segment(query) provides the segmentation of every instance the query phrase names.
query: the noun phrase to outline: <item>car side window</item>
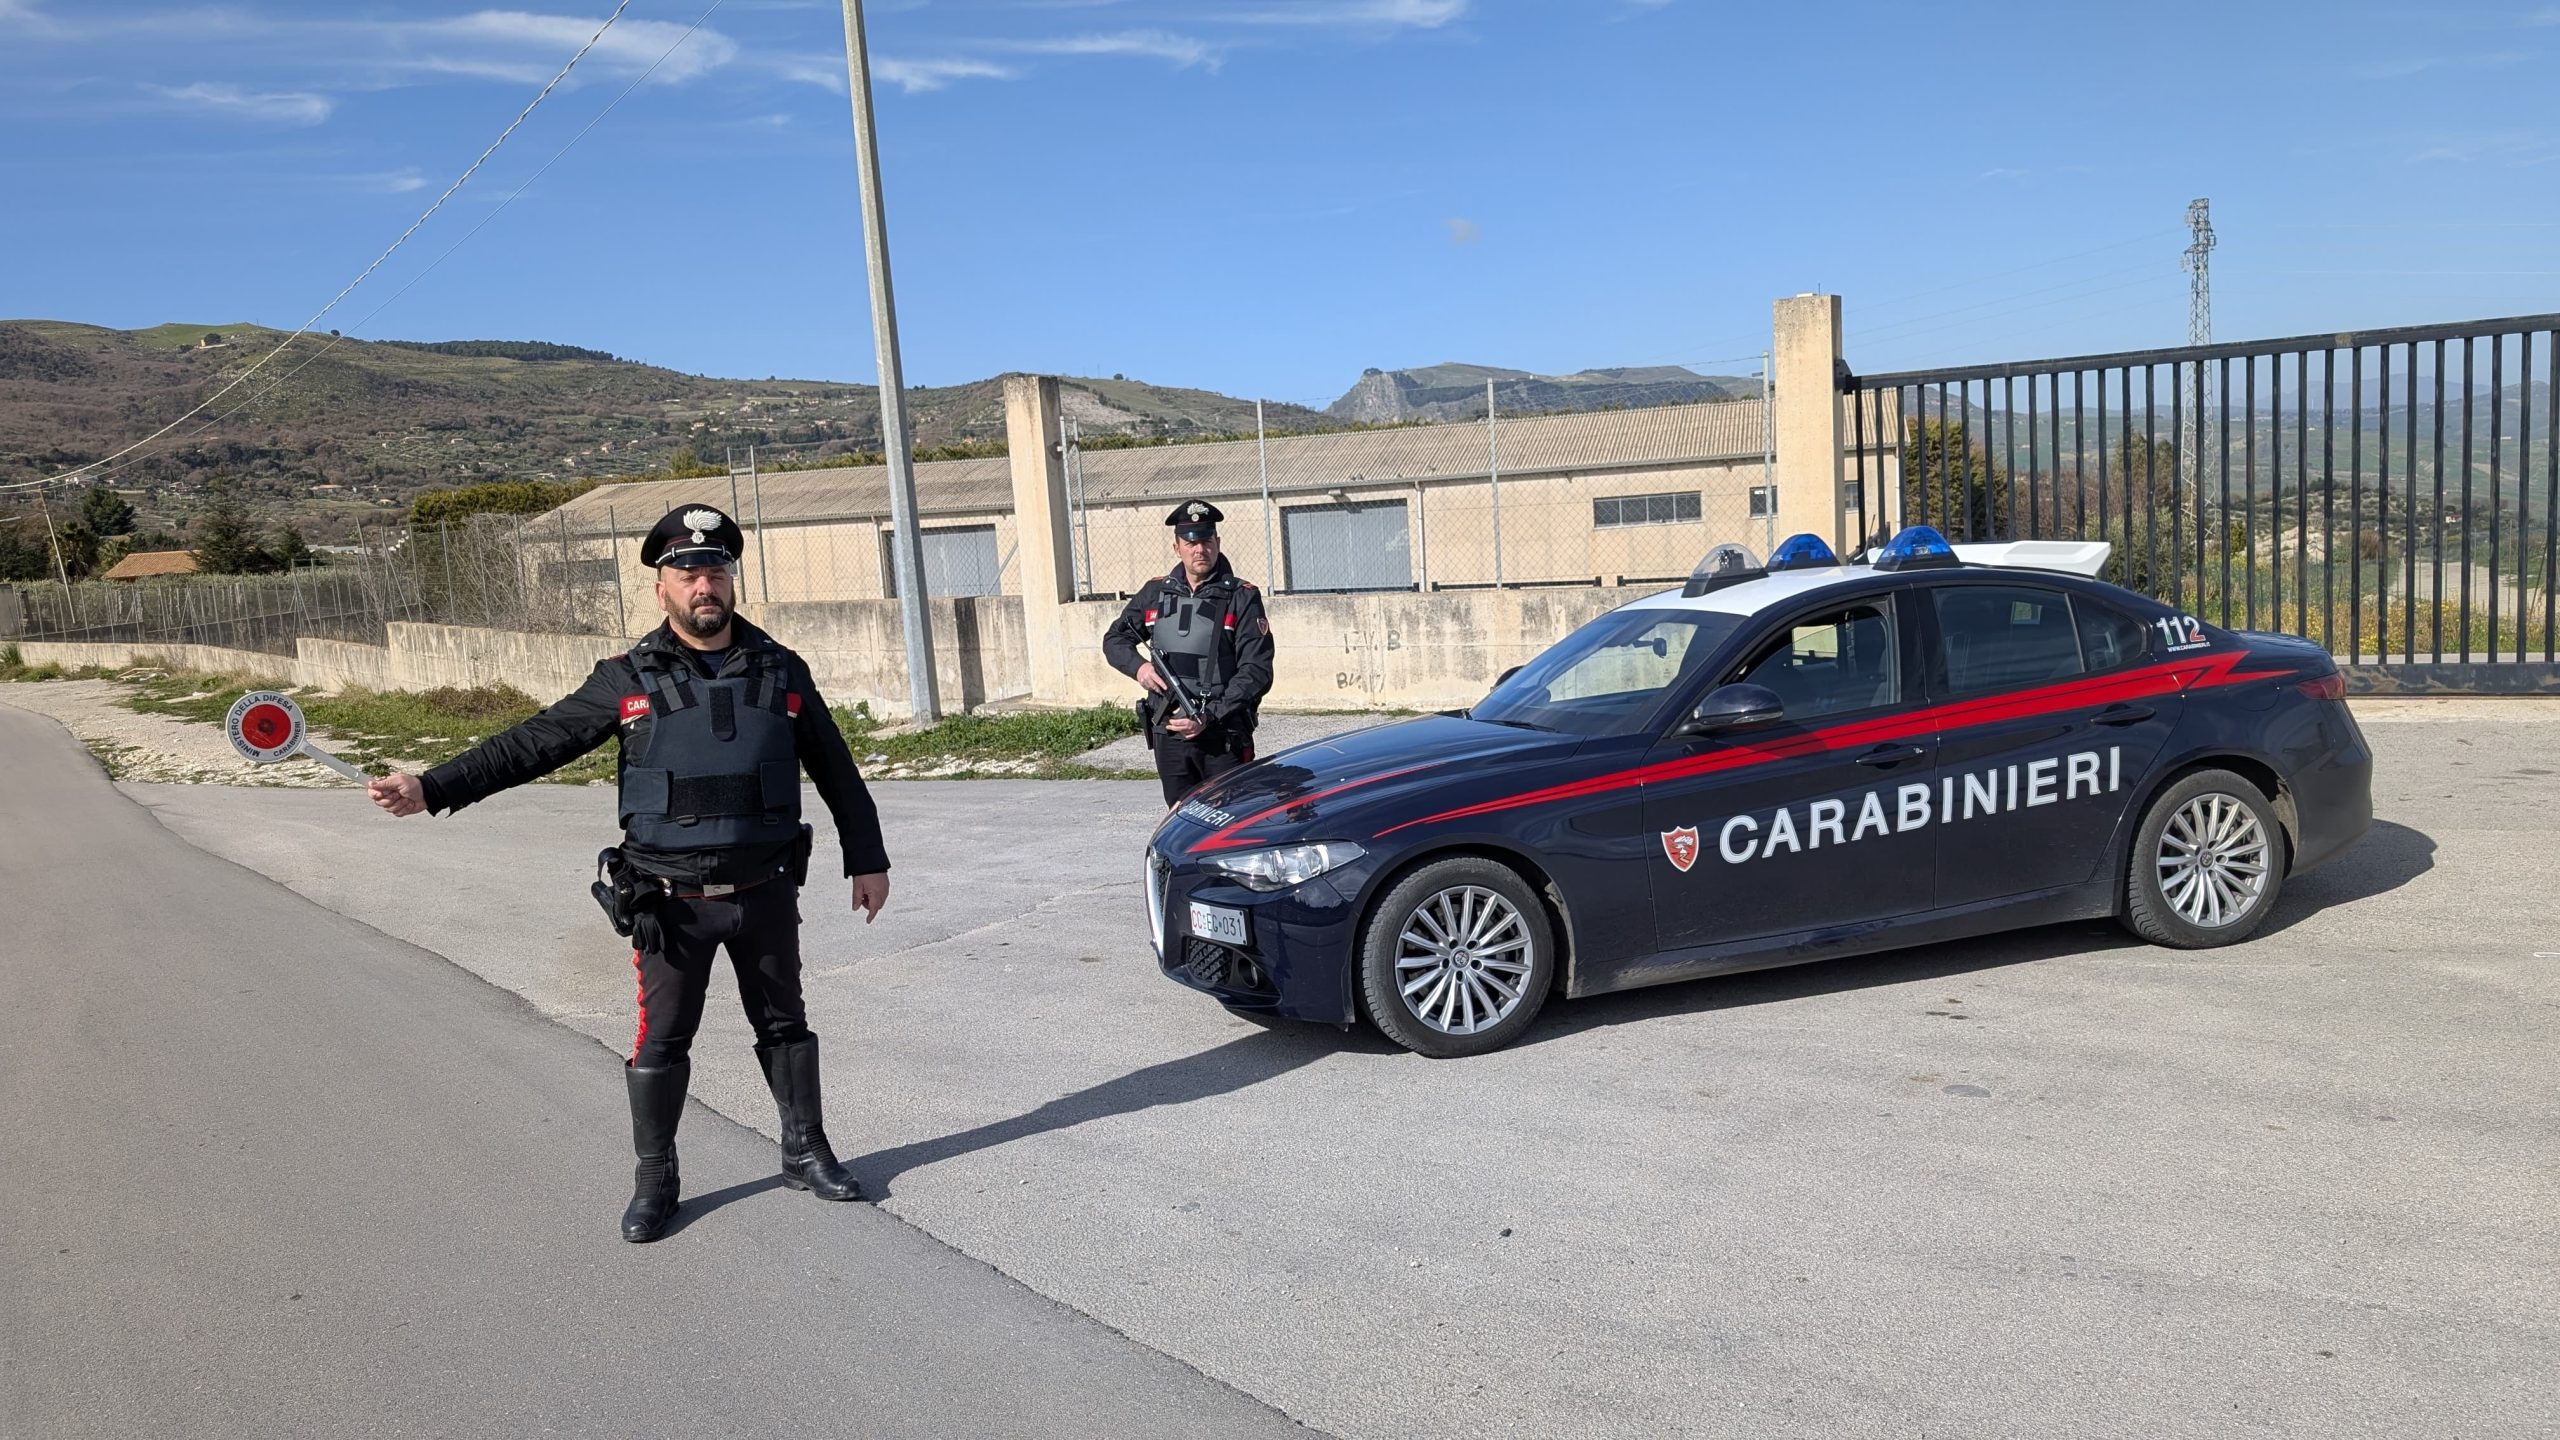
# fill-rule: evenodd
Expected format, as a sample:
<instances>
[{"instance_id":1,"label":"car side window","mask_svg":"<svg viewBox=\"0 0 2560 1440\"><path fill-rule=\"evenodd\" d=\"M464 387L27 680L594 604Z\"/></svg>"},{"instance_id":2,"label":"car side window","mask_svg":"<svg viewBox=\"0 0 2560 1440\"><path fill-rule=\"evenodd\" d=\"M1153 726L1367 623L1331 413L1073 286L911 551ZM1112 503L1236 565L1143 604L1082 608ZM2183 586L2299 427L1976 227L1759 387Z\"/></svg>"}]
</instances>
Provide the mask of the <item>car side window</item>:
<instances>
[{"instance_id":1,"label":"car side window","mask_svg":"<svg viewBox=\"0 0 2560 1440\"><path fill-rule=\"evenodd\" d=\"M1789 720L1863 710L1893 703L1899 693L1896 641L1888 601L1868 601L1800 618L1745 659L1729 679L1763 686L1779 695Z\"/></svg>"},{"instance_id":2,"label":"car side window","mask_svg":"<svg viewBox=\"0 0 2560 1440\"><path fill-rule=\"evenodd\" d=\"M1984 585L1949 585L1931 589L1949 693L1959 695L2063 680L2085 673L2080 641L2067 597L2059 592L2022 586Z\"/></svg>"},{"instance_id":3,"label":"car side window","mask_svg":"<svg viewBox=\"0 0 2560 1440\"><path fill-rule=\"evenodd\" d=\"M2147 656L2149 628L2129 616L2097 602L2075 597L2072 602L2083 656L2088 672L2097 673L2133 663Z\"/></svg>"}]
</instances>

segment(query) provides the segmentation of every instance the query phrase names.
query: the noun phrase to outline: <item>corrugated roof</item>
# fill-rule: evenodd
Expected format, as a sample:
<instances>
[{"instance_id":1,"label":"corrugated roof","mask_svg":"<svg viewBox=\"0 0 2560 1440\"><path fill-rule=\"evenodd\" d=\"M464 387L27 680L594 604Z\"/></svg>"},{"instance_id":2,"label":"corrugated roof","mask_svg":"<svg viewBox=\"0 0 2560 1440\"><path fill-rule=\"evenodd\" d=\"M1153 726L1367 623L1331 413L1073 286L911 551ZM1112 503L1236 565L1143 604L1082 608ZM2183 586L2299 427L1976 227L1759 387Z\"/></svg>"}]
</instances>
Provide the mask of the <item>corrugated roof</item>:
<instances>
[{"instance_id":1,"label":"corrugated roof","mask_svg":"<svg viewBox=\"0 0 2560 1440\"><path fill-rule=\"evenodd\" d=\"M1488 429L1480 423L1421 426L1268 439L1269 484L1274 491L1302 491L1358 483L1378 484L1484 476L1495 459L1506 477L1753 458L1762 448L1762 407L1751 400L1499 421L1492 438L1499 454L1488 454ZM564 512L573 534L637 534L677 505L711 504L747 525L775 525L888 515L887 469L885 465L763 473L754 494L724 476L599 486L529 524L555 527ZM1091 503L1112 504L1258 493L1263 482L1257 442L1243 441L1086 451L1081 457L1084 495ZM1011 511L1010 462L997 459L919 462L915 467L919 510L925 517Z\"/></svg>"},{"instance_id":2,"label":"corrugated roof","mask_svg":"<svg viewBox=\"0 0 2560 1440\"><path fill-rule=\"evenodd\" d=\"M163 576L192 575L199 571L193 552L183 550L128 553L102 577L109 580L130 580Z\"/></svg>"}]
</instances>

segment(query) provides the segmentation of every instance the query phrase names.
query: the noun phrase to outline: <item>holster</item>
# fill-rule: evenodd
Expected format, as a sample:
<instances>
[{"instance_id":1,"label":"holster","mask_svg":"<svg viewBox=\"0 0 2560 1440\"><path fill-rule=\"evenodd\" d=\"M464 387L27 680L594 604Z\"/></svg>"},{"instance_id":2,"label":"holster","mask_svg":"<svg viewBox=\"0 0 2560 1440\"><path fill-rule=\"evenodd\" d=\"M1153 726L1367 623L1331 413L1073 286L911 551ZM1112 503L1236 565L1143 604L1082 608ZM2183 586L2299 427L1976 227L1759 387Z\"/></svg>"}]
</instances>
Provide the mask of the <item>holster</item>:
<instances>
[{"instance_id":1,"label":"holster","mask_svg":"<svg viewBox=\"0 0 2560 1440\"><path fill-rule=\"evenodd\" d=\"M598 855L598 878L591 886L591 892L619 937L632 937L643 912L654 909L664 897L665 891L655 880L634 870L618 848L607 848Z\"/></svg>"},{"instance_id":2,"label":"holster","mask_svg":"<svg viewBox=\"0 0 2560 1440\"><path fill-rule=\"evenodd\" d=\"M799 828L799 837L790 853L788 874L795 888L805 886L814 843L814 830L809 824L802 824Z\"/></svg>"},{"instance_id":3,"label":"holster","mask_svg":"<svg viewBox=\"0 0 2560 1440\"><path fill-rule=\"evenodd\" d=\"M1154 708L1150 698L1142 697L1133 703L1133 707L1146 746L1151 752L1155 743L1155 721Z\"/></svg>"}]
</instances>

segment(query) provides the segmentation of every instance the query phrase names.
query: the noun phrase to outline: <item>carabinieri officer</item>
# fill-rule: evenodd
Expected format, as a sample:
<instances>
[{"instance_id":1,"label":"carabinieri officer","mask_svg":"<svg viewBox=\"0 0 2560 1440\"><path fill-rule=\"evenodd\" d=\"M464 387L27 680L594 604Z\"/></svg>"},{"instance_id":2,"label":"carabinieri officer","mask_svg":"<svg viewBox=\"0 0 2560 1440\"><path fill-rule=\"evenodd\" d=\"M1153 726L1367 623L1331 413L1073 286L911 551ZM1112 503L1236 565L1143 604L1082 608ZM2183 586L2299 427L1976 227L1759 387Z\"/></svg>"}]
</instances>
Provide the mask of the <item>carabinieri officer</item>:
<instances>
[{"instance_id":1,"label":"carabinieri officer","mask_svg":"<svg viewBox=\"0 0 2560 1440\"><path fill-rule=\"evenodd\" d=\"M756 1040L755 1053L779 1108L783 1183L833 1201L861 1198L854 1179L837 1160L823 1129L818 1042L807 1026L800 977L798 894L809 856L810 828L801 823L800 774L805 769L835 821L854 908L871 921L887 901L889 866L873 801L803 659L734 614L734 568L744 537L729 516L704 505L669 512L643 540L640 562L656 571L655 594L668 619L627 652L601 661L576 693L420 776L397 774L369 783L374 803L395 816L452 811L543 775L615 738L623 845L598 857L607 878L595 888L620 932L633 936L639 995L638 1032L624 1069L638 1166L621 1233L634 1243L658 1239L674 1215L681 1195L675 1137L689 1082L689 1055L717 951L726 948Z\"/></svg>"},{"instance_id":2,"label":"carabinieri officer","mask_svg":"<svg viewBox=\"0 0 2560 1440\"><path fill-rule=\"evenodd\" d=\"M1203 500L1179 504L1166 518L1178 564L1166 575L1147 581L1105 633L1102 646L1109 663L1150 692L1138 705L1168 807L1198 783L1251 761L1259 703L1272 685L1274 645L1259 590L1238 578L1223 555L1216 526L1223 512ZM1150 647L1152 658L1140 657L1140 644Z\"/></svg>"}]
</instances>

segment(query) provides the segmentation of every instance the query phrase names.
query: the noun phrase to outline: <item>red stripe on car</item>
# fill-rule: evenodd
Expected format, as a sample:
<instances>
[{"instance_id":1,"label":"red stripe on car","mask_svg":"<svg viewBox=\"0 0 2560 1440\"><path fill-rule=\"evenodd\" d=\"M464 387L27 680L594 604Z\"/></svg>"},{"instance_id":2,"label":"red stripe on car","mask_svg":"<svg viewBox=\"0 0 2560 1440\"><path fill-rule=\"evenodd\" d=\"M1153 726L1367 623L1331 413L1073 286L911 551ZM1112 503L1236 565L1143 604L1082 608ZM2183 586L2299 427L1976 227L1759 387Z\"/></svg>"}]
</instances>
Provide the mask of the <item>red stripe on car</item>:
<instances>
[{"instance_id":1,"label":"red stripe on car","mask_svg":"<svg viewBox=\"0 0 2560 1440\"><path fill-rule=\"evenodd\" d=\"M1655 782L1687 778L1783 760L2063 711L2271 678L2290 671L2236 671L2249 652L2236 650L2167 662L2117 674L2081 678L2026 691L1944 704L1905 714L1885 716L1654 763L1470 805L1400 823L1377 832L1382 836L1406 828L1613 791Z\"/></svg>"}]
</instances>

